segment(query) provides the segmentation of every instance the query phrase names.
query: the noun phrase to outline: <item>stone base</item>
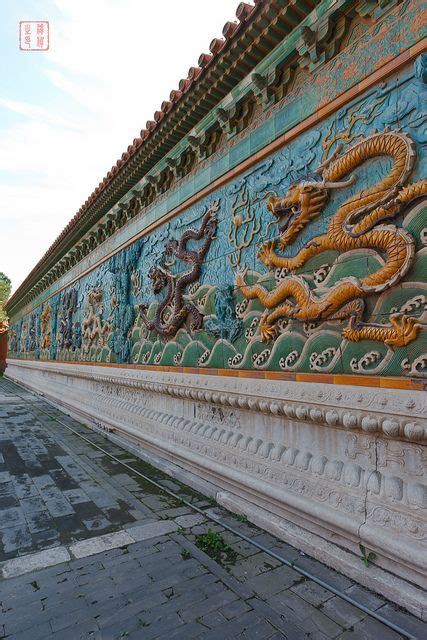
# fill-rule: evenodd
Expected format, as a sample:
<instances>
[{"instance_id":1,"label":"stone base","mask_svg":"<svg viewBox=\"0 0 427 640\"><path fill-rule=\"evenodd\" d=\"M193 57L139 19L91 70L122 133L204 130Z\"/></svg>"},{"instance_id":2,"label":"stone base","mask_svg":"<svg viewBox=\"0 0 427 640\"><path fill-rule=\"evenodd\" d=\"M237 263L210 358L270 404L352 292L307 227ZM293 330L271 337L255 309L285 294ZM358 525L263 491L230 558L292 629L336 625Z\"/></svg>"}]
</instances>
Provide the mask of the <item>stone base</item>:
<instances>
[{"instance_id":1,"label":"stone base","mask_svg":"<svg viewBox=\"0 0 427 640\"><path fill-rule=\"evenodd\" d=\"M422 484L424 471L425 397L423 392L389 389L318 384L140 370L130 368L9 360L8 377L44 395L47 399L85 423L108 432L110 436L137 452L140 447L181 469L208 483L204 488L218 487L217 501L233 511L243 512L256 524L392 600L422 618L427 614L427 601L424 594L427 559L425 540L425 488ZM367 569L360 559L359 542L377 555Z\"/></svg>"}]
</instances>

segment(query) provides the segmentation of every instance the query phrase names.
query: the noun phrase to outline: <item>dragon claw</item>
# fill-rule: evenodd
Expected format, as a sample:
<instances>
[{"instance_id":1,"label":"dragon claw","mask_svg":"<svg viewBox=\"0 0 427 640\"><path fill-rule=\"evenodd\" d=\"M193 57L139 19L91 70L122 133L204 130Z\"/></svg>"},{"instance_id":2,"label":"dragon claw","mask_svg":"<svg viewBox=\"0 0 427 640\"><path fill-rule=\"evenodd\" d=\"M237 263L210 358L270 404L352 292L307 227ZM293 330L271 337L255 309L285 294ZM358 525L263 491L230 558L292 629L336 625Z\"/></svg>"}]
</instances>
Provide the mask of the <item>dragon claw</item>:
<instances>
[{"instance_id":1,"label":"dragon claw","mask_svg":"<svg viewBox=\"0 0 427 640\"><path fill-rule=\"evenodd\" d=\"M400 313L390 315L390 320L392 327L392 331L390 337L387 337L384 341L386 345L397 347L405 346L410 342L415 339L421 326L421 325L417 320L417 318Z\"/></svg>"},{"instance_id":2,"label":"dragon claw","mask_svg":"<svg viewBox=\"0 0 427 640\"><path fill-rule=\"evenodd\" d=\"M260 337L263 342L269 342L273 341L276 337L278 332L277 326L274 324L270 324L267 317L262 317L259 325L260 331Z\"/></svg>"},{"instance_id":3,"label":"dragon claw","mask_svg":"<svg viewBox=\"0 0 427 640\"><path fill-rule=\"evenodd\" d=\"M275 252L276 240L270 240L265 242L259 251L258 256L261 261L265 266L270 267L272 264L273 258L276 254Z\"/></svg>"}]
</instances>

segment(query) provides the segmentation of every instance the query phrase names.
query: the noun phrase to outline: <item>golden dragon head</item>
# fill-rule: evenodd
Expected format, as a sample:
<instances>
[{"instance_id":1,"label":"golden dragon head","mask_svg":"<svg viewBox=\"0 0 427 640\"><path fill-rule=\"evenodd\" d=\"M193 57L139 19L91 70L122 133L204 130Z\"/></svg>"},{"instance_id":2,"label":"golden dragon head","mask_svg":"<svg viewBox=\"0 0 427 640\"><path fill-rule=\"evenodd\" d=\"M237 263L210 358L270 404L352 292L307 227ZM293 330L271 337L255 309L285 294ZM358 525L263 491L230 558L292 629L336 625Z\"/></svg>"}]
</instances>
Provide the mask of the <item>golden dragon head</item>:
<instances>
[{"instance_id":1,"label":"golden dragon head","mask_svg":"<svg viewBox=\"0 0 427 640\"><path fill-rule=\"evenodd\" d=\"M309 222L320 214L326 202L328 195L322 183L313 181L303 180L299 182L291 185L284 197L271 196L268 202L267 209L276 217L281 235L280 242L282 249L293 242L299 233Z\"/></svg>"},{"instance_id":2,"label":"golden dragon head","mask_svg":"<svg viewBox=\"0 0 427 640\"><path fill-rule=\"evenodd\" d=\"M305 177L290 186L284 197L271 196L267 204L267 208L276 218L281 232L280 243L282 249L293 242L301 230L312 220L320 214L327 200L329 190L348 187L355 182L355 176L351 176L346 180L333 182L324 179L323 174L328 167L338 156L341 147L339 144L336 150L329 159L324 162L317 168L316 172Z\"/></svg>"}]
</instances>

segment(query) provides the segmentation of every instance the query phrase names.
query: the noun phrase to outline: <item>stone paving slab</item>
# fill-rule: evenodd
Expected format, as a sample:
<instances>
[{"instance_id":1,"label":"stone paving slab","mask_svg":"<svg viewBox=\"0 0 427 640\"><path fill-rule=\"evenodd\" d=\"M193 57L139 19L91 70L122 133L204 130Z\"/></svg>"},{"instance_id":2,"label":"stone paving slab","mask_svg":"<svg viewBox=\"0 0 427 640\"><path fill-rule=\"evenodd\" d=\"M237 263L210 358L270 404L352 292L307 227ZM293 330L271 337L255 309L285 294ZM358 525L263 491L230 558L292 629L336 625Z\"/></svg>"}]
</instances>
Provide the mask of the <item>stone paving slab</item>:
<instances>
[{"instance_id":1,"label":"stone paving slab","mask_svg":"<svg viewBox=\"0 0 427 640\"><path fill-rule=\"evenodd\" d=\"M69 561L71 558L67 549L62 546L19 557L6 561L2 567L2 574L3 578L8 578L13 577L34 571L34 570L41 569L54 565Z\"/></svg>"},{"instance_id":2,"label":"stone paving slab","mask_svg":"<svg viewBox=\"0 0 427 640\"><path fill-rule=\"evenodd\" d=\"M219 507L210 506L212 501L137 459L119 447L6 380L0 378L0 525L3 577L0 581L0 637L14 640L83 639L117 640L124 638L146 640L151 638L269 640L324 640L328 638L351 640L395 640L401 636L331 593L209 520L210 513L254 540L271 547L292 562L300 563L316 574L409 630L417 638L427 637L423 623L340 574ZM177 499L167 495L66 429L67 424L92 442L197 506L207 507L204 514L196 513ZM231 560L216 561L197 546L198 536L209 530L217 531L237 556Z\"/></svg>"}]
</instances>

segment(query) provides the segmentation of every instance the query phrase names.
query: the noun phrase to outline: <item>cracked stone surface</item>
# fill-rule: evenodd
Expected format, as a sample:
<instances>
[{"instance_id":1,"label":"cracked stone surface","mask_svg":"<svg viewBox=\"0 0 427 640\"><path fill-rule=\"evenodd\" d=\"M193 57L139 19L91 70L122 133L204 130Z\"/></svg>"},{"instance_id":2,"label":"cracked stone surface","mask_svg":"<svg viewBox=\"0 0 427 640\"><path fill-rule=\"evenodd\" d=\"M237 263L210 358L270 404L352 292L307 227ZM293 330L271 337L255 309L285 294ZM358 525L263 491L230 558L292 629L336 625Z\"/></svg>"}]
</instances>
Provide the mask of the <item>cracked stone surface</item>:
<instances>
[{"instance_id":1,"label":"cracked stone surface","mask_svg":"<svg viewBox=\"0 0 427 640\"><path fill-rule=\"evenodd\" d=\"M6 379L0 379L0 560L3 567L16 567L25 574L0 580L0 638L19 640L73 640L94 638L104 640L164 638L248 639L300 639L393 640L401 636L323 588L209 520L212 501L140 460ZM213 512L231 526L288 558L308 562L311 571L405 628L418 638L426 637L422 622L342 575L319 563L217 506ZM217 562L197 547L197 537L209 530L218 532L236 554L234 560ZM206 516L198 514L179 500L169 496L67 429L67 425L110 453L207 512Z\"/></svg>"}]
</instances>

